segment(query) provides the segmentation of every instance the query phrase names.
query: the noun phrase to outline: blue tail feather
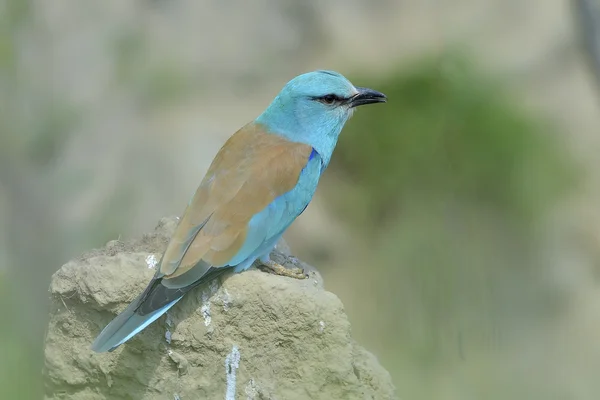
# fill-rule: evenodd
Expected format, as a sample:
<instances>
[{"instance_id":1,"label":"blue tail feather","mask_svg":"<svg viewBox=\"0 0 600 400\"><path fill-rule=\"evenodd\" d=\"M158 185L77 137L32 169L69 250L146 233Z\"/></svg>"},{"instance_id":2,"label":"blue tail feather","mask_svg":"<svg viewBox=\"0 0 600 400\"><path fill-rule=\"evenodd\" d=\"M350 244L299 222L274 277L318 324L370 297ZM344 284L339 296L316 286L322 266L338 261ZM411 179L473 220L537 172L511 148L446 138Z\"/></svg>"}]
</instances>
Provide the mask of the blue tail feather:
<instances>
[{"instance_id":1,"label":"blue tail feather","mask_svg":"<svg viewBox=\"0 0 600 400\"><path fill-rule=\"evenodd\" d=\"M152 312L145 315L140 315L134 312L139 301L134 301L121 313L105 327L95 340L91 347L93 351L100 352L113 351L114 349L127 341L157 319L167 311L183 297L183 295L162 307Z\"/></svg>"}]
</instances>

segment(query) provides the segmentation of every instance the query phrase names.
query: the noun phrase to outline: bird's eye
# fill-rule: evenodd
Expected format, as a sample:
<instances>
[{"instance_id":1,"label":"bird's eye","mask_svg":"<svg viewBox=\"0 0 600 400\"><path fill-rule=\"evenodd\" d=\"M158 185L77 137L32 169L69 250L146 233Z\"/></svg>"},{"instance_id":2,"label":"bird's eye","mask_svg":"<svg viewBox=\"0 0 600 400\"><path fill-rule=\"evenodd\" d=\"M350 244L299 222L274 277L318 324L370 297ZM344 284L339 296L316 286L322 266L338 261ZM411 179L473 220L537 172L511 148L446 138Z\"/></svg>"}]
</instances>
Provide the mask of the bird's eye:
<instances>
[{"instance_id":1,"label":"bird's eye","mask_svg":"<svg viewBox=\"0 0 600 400\"><path fill-rule=\"evenodd\" d=\"M322 99L323 103L331 105L332 104L336 101L338 100L338 98L337 96L333 94L328 94L330 95L323 96Z\"/></svg>"}]
</instances>

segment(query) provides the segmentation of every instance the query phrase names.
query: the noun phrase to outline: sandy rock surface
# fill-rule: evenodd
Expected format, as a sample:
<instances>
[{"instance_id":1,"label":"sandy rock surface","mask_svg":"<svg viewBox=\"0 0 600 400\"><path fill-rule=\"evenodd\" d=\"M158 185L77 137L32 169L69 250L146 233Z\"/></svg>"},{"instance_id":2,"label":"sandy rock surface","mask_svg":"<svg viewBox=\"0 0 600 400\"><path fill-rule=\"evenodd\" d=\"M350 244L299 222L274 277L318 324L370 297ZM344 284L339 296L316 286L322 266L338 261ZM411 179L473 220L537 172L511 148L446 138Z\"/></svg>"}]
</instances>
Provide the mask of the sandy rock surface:
<instances>
[{"instance_id":1,"label":"sandy rock surface","mask_svg":"<svg viewBox=\"0 0 600 400\"><path fill-rule=\"evenodd\" d=\"M307 280L297 280L273 275L253 269L240 274L229 274L200 286L189 293L169 312L114 352L98 354L90 350L91 343L100 330L144 288L154 273L153 263L159 259L177 222L176 218L163 218L154 232L131 242L111 241L104 248L92 251L64 265L53 277L50 288L52 307L45 345L45 375L46 399L257 399L396 399L390 376L373 356L353 341L349 322L339 298L324 289L320 274L309 266L289 256L289 248L281 241L272 257L286 266L299 265L311 273Z\"/></svg>"}]
</instances>

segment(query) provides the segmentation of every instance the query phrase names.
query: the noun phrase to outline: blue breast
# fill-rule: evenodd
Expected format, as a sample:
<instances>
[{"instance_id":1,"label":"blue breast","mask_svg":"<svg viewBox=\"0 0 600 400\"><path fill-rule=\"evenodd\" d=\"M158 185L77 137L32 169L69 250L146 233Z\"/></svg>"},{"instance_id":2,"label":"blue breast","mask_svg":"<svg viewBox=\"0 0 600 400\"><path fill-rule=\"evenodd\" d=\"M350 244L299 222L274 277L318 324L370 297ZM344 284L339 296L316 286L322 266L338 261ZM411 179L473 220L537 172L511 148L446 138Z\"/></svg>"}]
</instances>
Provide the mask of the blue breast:
<instances>
[{"instance_id":1,"label":"blue breast","mask_svg":"<svg viewBox=\"0 0 600 400\"><path fill-rule=\"evenodd\" d=\"M279 200L285 202L290 213L290 215L294 215L294 219L302 213L312 199L317 187L321 174L322 164L322 160L319 154L313 149L306 166L301 172L298 182L294 189L275 200L275 202Z\"/></svg>"},{"instance_id":2,"label":"blue breast","mask_svg":"<svg viewBox=\"0 0 600 400\"><path fill-rule=\"evenodd\" d=\"M278 197L250 220L245 243L239 251L228 264L236 265L245 261L249 258L254 258L262 254L264 246L270 247L274 239L278 239L291 224L306 208L312 199L317 187L322 168L322 160L318 152L312 151L307 164L301 172L296 186L290 191Z\"/></svg>"}]
</instances>

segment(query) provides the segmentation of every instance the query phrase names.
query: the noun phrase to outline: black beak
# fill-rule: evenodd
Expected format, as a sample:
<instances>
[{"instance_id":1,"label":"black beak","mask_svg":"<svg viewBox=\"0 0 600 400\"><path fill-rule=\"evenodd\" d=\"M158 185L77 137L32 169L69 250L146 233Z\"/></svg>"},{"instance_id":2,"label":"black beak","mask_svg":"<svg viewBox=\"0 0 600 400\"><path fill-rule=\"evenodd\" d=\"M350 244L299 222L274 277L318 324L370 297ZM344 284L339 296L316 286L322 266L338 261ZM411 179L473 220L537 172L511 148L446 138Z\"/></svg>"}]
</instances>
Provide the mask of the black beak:
<instances>
[{"instance_id":1,"label":"black beak","mask_svg":"<svg viewBox=\"0 0 600 400\"><path fill-rule=\"evenodd\" d=\"M350 108L353 108L362 105L376 103L384 103L387 101L387 97L384 94L368 88L356 87L358 93L350 99Z\"/></svg>"}]
</instances>

